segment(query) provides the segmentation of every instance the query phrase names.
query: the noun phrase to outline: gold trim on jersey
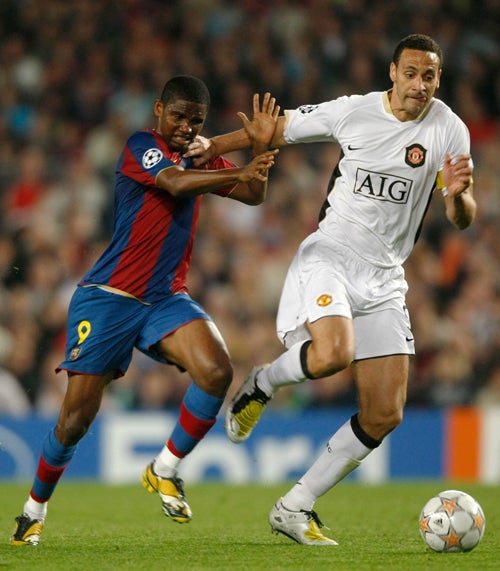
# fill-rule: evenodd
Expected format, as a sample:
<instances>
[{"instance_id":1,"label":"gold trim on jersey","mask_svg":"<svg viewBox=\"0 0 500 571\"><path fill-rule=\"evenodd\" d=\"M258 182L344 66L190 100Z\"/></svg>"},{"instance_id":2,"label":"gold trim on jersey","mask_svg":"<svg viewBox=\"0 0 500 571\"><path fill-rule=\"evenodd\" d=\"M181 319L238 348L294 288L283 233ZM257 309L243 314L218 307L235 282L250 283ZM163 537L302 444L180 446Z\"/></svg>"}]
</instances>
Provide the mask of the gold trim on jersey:
<instances>
[{"instance_id":1,"label":"gold trim on jersey","mask_svg":"<svg viewBox=\"0 0 500 571\"><path fill-rule=\"evenodd\" d=\"M151 303L145 302L141 300L135 296L129 293L114 287L106 285L100 284L87 284L81 287L96 287L105 291L131 299L133 299L145 305L152 305Z\"/></svg>"},{"instance_id":2,"label":"gold trim on jersey","mask_svg":"<svg viewBox=\"0 0 500 571\"><path fill-rule=\"evenodd\" d=\"M383 93L383 105L386 112L392 115L396 116L393 111L390 102L390 95L392 91L392 88ZM432 104L433 98L426 107L425 107L420 115L413 120L418 121L423 119L427 114Z\"/></svg>"}]
</instances>

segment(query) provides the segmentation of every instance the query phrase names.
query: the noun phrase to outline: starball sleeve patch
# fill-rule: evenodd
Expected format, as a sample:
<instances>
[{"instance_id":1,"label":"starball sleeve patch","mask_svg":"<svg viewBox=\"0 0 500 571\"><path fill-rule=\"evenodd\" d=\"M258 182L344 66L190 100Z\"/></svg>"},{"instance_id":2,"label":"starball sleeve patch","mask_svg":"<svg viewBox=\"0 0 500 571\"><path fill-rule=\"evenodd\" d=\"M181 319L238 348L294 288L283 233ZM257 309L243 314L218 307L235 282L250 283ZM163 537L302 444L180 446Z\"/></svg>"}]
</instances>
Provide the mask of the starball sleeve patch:
<instances>
[{"instance_id":1,"label":"starball sleeve patch","mask_svg":"<svg viewBox=\"0 0 500 571\"><path fill-rule=\"evenodd\" d=\"M142 164L145 169L149 169L153 167L159 163L163 159L163 154L161 150L157 148L151 148L146 150L142 158Z\"/></svg>"}]
</instances>

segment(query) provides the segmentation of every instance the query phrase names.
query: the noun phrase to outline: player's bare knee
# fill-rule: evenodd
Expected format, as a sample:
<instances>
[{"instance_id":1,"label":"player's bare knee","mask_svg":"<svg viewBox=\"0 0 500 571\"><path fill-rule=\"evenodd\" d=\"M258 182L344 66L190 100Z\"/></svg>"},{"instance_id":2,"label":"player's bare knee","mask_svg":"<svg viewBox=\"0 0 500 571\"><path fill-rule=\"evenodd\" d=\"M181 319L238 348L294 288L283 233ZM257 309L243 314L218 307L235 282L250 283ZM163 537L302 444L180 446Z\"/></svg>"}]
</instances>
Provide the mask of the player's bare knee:
<instances>
[{"instance_id":1,"label":"player's bare knee","mask_svg":"<svg viewBox=\"0 0 500 571\"><path fill-rule=\"evenodd\" d=\"M353 353L349 348L343 347L334 347L336 348L321 351L317 353L311 353L314 357L308 360L309 369L314 376L318 378L328 376L347 368L351 363L354 357Z\"/></svg>"},{"instance_id":2,"label":"player's bare knee","mask_svg":"<svg viewBox=\"0 0 500 571\"><path fill-rule=\"evenodd\" d=\"M398 409L399 410L389 410L383 411L381 410L376 413L372 411L368 412L364 411L360 411L358 415L359 421L361 426L365 432L374 438L381 441L384 438L401 424L403 417L403 411Z\"/></svg>"},{"instance_id":3,"label":"player's bare knee","mask_svg":"<svg viewBox=\"0 0 500 571\"><path fill-rule=\"evenodd\" d=\"M385 436L386 436L398 427L401 422L402 421L400 421L394 417L390 417L385 419L381 422L379 424L379 431Z\"/></svg>"},{"instance_id":4,"label":"player's bare knee","mask_svg":"<svg viewBox=\"0 0 500 571\"><path fill-rule=\"evenodd\" d=\"M232 381L233 375L233 370L230 365L223 363L213 363L204 373L200 385L206 392L214 396L220 397L224 397Z\"/></svg>"},{"instance_id":5,"label":"player's bare knee","mask_svg":"<svg viewBox=\"0 0 500 571\"><path fill-rule=\"evenodd\" d=\"M387 413L379 418L378 422L376 423L378 427L378 432L385 436L394 430L401 424L403 416L402 415L402 411L394 411Z\"/></svg>"}]
</instances>

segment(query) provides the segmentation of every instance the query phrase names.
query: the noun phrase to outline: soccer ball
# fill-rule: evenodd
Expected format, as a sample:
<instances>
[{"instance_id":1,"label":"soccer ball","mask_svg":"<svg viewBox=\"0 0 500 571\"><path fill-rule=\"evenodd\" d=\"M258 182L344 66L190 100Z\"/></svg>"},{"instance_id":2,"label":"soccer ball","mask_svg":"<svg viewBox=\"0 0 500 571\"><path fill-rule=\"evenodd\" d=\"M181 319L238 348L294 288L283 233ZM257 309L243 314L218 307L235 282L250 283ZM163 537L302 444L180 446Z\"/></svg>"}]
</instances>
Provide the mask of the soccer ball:
<instances>
[{"instance_id":1,"label":"soccer ball","mask_svg":"<svg viewBox=\"0 0 500 571\"><path fill-rule=\"evenodd\" d=\"M427 545L436 552L455 552L470 551L478 545L484 535L485 527L485 517L482 508L474 498L464 492L456 490L446 490L433 497L426 503L421 512L419 522L420 534Z\"/></svg>"}]
</instances>

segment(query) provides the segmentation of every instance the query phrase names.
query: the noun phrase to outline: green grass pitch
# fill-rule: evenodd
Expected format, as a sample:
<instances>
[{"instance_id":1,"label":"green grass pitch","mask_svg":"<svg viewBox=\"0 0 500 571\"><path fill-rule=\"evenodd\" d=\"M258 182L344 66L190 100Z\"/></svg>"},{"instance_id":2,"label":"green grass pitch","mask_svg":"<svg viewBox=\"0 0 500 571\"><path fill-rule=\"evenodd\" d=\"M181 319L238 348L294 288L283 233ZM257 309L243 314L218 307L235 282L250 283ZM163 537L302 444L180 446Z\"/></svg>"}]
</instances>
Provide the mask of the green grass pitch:
<instances>
[{"instance_id":1,"label":"green grass pitch","mask_svg":"<svg viewBox=\"0 0 500 571\"><path fill-rule=\"evenodd\" d=\"M266 517L275 500L289 488L287 484L267 486L257 485L233 486L217 483L186 485L186 494L195 516L189 524L176 524L163 516L158 497L145 491L141 485L113 486L91 483L63 481L53 497L41 542L38 547L15 547L8 545L14 517L20 513L30 485L0 483L0 569L17 570L35 569L43 571L62 570L199 570L333 570L337 571L418 570L462 571L500 569L500 487L444 482L409 482L380 485L368 485L349 481L341 484L317 502L316 508L323 522L331 528L325 532L339 542L339 547L311 547L298 545L284 536L272 534ZM483 507L486 517L486 533L480 545L469 553L442 554L430 551L421 540L418 529L418 516L425 502L435 493L450 488L461 489L474 496Z\"/></svg>"}]
</instances>

